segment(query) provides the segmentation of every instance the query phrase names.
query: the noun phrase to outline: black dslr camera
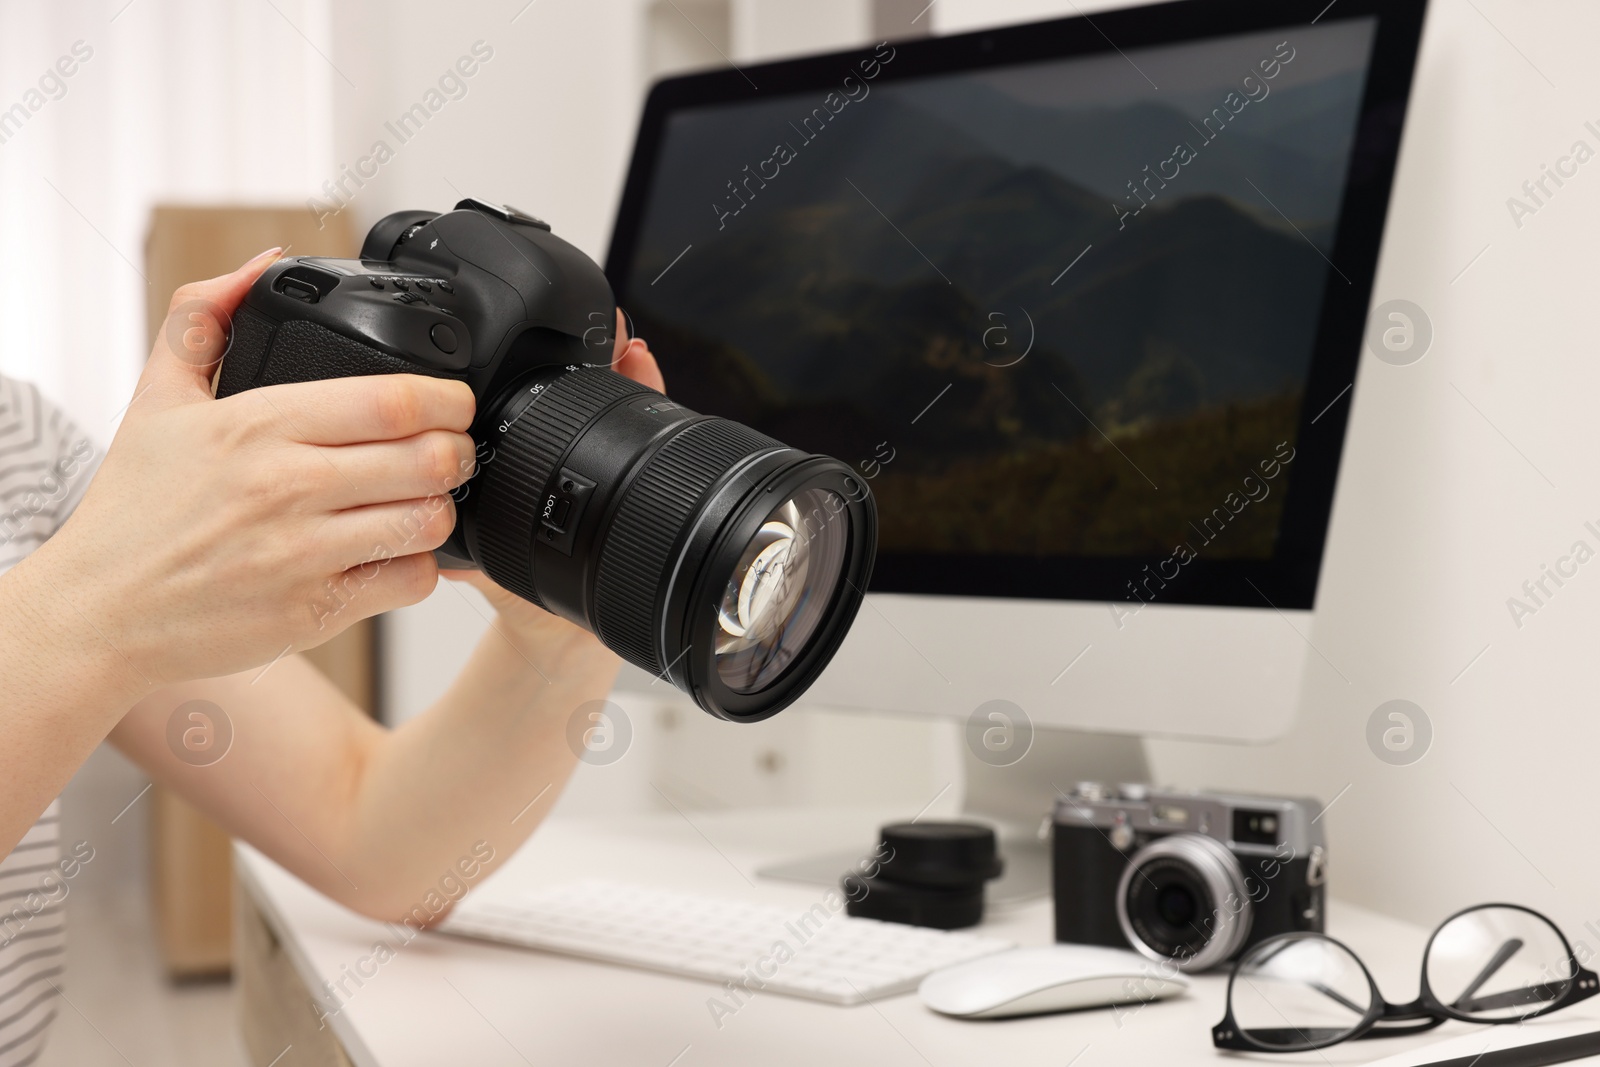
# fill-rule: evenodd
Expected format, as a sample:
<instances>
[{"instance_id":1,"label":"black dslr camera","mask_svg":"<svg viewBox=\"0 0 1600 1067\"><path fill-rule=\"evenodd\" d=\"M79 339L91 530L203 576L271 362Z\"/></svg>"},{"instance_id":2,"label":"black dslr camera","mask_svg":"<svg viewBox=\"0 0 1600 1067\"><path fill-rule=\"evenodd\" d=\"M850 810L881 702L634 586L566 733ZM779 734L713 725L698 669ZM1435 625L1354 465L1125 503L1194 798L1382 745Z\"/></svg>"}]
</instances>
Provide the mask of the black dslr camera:
<instances>
[{"instance_id":1,"label":"black dslr camera","mask_svg":"<svg viewBox=\"0 0 1600 1067\"><path fill-rule=\"evenodd\" d=\"M1156 961L1170 961L1183 971L1201 971L1235 958L1245 949L1269 937L1294 931L1323 931L1326 852L1315 802L1301 799L1154 790L1139 784L1110 789L1098 783L1081 783L1071 796L1058 798L1053 815L1052 870L1057 941L1131 948Z\"/></svg>"},{"instance_id":2,"label":"black dslr camera","mask_svg":"<svg viewBox=\"0 0 1600 1067\"><path fill-rule=\"evenodd\" d=\"M713 715L742 722L768 717L797 699L831 660L860 606L876 550L877 512L865 482L838 460L803 453L737 423L695 413L611 370L616 307L607 279L594 262L525 212L468 199L444 214L411 210L387 216L371 228L358 259L286 258L267 268L236 314L215 391L219 398L260 386L369 374L412 373L466 381L477 396L478 472L456 492L458 525L438 554L451 567L481 567L499 585L591 631L622 658L680 687Z\"/></svg>"}]
</instances>

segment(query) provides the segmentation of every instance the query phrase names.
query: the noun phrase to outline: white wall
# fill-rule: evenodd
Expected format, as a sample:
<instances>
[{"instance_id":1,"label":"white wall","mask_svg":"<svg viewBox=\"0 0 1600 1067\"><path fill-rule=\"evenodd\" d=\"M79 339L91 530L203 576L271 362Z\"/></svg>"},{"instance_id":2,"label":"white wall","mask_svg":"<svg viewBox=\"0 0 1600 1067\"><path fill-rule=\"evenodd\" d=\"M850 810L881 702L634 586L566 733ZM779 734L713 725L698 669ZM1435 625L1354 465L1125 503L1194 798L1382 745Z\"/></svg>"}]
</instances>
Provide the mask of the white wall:
<instances>
[{"instance_id":1,"label":"white wall","mask_svg":"<svg viewBox=\"0 0 1600 1067\"><path fill-rule=\"evenodd\" d=\"M79 4L0 3L0 112L20 104L29 109L20 129L0 139L0 352L0 372L34 380L97 440L108 440L147 355L144 244L152 205L162 202L295 203L329 165L331 71L316 50L327 47L327 0L285 0L275 5L220 5L198 0L127 3L123 0ZM67 64L72 75L40 92L40 82L76 44L86 58Z\"/></svg>"},{"instance_id":2,"label":"white wall","mask_svg":"<svg viewBox=\"0 0 1600 1067\"><path fill-rule=\"evenodd\" d=\"M790 0L733 0L733 62L763 61L854 47L865 43L871 32L871 4L866 0L807 0L801 3Z\"/></svg>"},{"instance_id":3,"label":"white wall","mask_svg":"<svg viewBox=\"0 0 1600 1067\"><path fill-rule=\"evenodd\" d=\"M336 161L353 165L381 139L392 147L395 155L349 202L359 229L392 210L419 207L449 207L461 196L473 195L516 203L548 219L559 233L593 255L602 255L642 100L643 76L639 27L634 0L590 0L581 4L517 1L469 5L361 2L337 4L334 13L334 59L355 87L340 79L333 87L338 113L334 142ZM493 53L466 82L466 94L443 105L418 135L403 143L385 126L424 96L477 41Z\"/></svg>"}]
</instances>

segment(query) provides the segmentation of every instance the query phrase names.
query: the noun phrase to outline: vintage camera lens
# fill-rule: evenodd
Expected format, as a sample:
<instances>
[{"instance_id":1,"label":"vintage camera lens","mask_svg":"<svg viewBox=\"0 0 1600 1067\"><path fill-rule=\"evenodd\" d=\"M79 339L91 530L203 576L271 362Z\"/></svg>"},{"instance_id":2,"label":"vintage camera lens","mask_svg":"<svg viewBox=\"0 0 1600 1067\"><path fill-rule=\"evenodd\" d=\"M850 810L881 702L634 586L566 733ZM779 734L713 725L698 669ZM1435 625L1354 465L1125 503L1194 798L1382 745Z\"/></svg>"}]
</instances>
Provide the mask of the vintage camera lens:
<instances>
[{"instance_id":1,"label":"vintage camera lens","mask_svg":"<svg viewBox=\"0 0 1600 1067\"><path fill-rule=\"evenodd\" d=\"M1248 936L1252 915L1244 873L1234 855L1222 844L1201 834L1179 833L1153 841L1131 857L1119 883L1116 902L1119 925L1132 947L1151 959L1172 961L1183 971L1202 971L1233 957Z\"/></svg>"},{"instance_id":2,"label":"vintage camera lens","mask_svg":"<svg viewBox=\"0 0 1600 1067\"><path fill-rule=\"evenodd\" d=\"M697 414L604 367L547 365L502 394L487 410L492 447L457 506L465 548L495 581L520 595L593 631L618 655L688 692L705 711L730 720L753 721L775 714L803 692L833 657L860 605L876 548L876 512L867 488L844 463L795 450L737 423Z\"/></svg>"}]
</instances>

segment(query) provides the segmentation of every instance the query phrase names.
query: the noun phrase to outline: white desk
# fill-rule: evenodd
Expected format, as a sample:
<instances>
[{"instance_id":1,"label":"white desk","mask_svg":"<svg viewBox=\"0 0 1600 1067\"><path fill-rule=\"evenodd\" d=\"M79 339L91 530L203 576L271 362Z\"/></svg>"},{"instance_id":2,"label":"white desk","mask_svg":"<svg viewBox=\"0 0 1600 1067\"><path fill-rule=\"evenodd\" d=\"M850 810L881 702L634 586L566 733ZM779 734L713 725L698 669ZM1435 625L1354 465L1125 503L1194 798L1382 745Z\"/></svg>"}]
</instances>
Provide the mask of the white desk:
<instances>
[{"instance_id":1,"label":"white desk","mask_svg":"<svg viewBox=\"0 0 1600 1067\"><path fill-rule=\"evenodd\" d=\"M1108 1010L990 1022L961 1022L932 1014L911 994L846 1009L769 993L759 994L718 1028L706 1003L721 990L708 983L425 933L381 964L363 964L368 974L328 1021L354 1067L437 1067L441 1065L624 1064L645 1067L705 1067L711 1065L905 1064L914 1067L981 1064L1065 1066L1219 1064L1230 1058L1282 1064L1361 1064L1474 1027L1451 1023L1430 1036L1354 1043L1300 1056L1225 1056L1211 1048L1210 1028L1222 1015L1225 978L1201 975L1188 995L1118 1018ZM789 810L751 812L674 814L601 821L553 820L478 891L487 895L591 874L731 897L794 905L797 914L821 899L822 889L760 880L748 873L767 861L858 842L870 847L877 827L897 812ZM237 853L244 908L256 907L300 981L315 988L372 958L375 942L397 940L385 926L354 916L246 847ZM1361 954L1391 1001L1413 998L1427 931L1335 902L1329 930ZM1049 903L1041 900L989 918L979 930L1029 946L1052 940ZM291 1040L259 1033L251 1044L262 1067ZM243 995L262 998L258 983L245 981ZM1337 856L1329 878L1338 886Z\"/></svg>"}]
</instances>

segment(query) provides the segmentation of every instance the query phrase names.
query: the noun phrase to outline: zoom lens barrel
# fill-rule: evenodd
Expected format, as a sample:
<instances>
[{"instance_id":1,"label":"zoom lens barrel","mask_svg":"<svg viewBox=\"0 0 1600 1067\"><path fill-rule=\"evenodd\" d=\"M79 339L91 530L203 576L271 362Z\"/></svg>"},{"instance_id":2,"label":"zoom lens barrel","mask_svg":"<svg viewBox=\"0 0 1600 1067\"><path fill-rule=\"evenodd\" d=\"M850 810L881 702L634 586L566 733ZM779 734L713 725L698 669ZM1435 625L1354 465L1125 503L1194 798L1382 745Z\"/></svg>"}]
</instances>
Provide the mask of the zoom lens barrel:
<instances>
[{"instance_id":1,"label":"zoom lens barrel","mask_svg":"<svg viewBox=\"0 0 1600 1067\"><path fill-rule=\"evenodd\" d=\"M797 451L735 422L694 414L644 386L601 367L546 367L520 382L490 410L492 444L460 509L466 546L498 584L592 631L627 661L682 688L710 713L736 721L755 721L780 711L809 686L837 649L860 605L876 542L876 517L867 488L842 462Z\"/></svg>"}]
</instances>

